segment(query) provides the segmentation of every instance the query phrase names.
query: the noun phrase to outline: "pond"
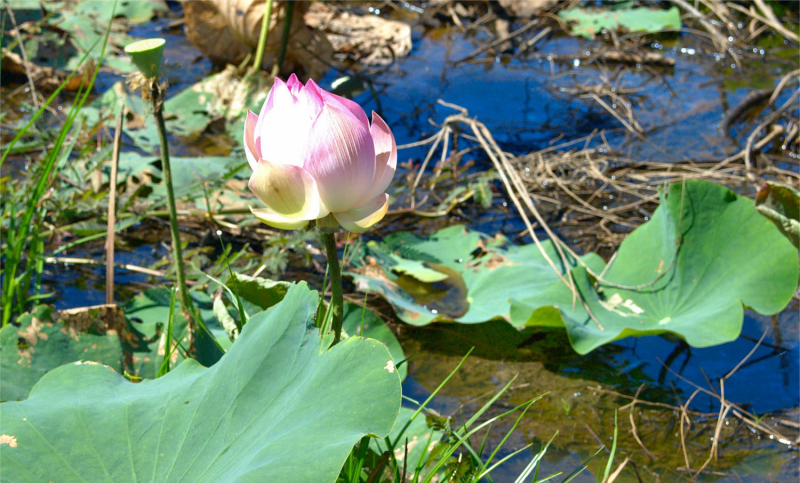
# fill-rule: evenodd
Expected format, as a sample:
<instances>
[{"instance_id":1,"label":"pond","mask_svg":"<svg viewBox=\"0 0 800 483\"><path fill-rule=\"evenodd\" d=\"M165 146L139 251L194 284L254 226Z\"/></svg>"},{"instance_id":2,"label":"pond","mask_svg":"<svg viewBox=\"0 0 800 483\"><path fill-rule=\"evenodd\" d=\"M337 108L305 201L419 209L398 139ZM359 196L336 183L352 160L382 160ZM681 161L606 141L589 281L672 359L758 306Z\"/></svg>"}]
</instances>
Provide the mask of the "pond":
<instances>
[{"instance_id":1,"label":"pond","mask_svg":"<svg viewBox=\"0 0 800 483\"><path fill-rule=\"evenodd\" d=\"M697 349L675 336L626 337L581 356L571 349L565 330L545 328L519 330L500 320L479 324L436 323L419 328L402 323L386 300L371 294L367 300L396 333L408 360L402 395L423 402L454 369L471 347L474 351L455 375L434 397L429 407L462 422L511 381L511 386L482 417L482 422L540 395L498 455L499 459L530 443L531 449L513 456L492 474L495 482L515 481L532 456L558 432L540 467L539 476L571 471L613 439L615 409L619 415L620 445L633 461L615 481L685 481L692 475L678 470L688 457L695 472L708 456L720 407L718 393L778 428L797 423L800 395L800 320L797 295L780 314L766 317L746 308L740 338L722 345ZM756 114L723 131L719 124L727 112L754 91L775 85L794 68L797 50L788 43L740 54L741 66L730 57L711 52L696 35L667 33L647 37L647 49L674 61L674 65L624 64L592 60L601 42L572 37L561 32L546 37L528 52L472 52L492 39L481 29L466 31L438 17L419 15L427 6L402 4L395 9L383 7L383 17L411 22L413 47L409 55L379 69L337 65L316 81L328 90L345 74L362 79L352 96L366 111L377 110L393 130L399 149L398 172L393 185L402 208L408 202L407 177L415 174L431 146L402 147L436 135L445 118L457 112L437 100L459 106L487 127L503 150L517 157L578 140L577 146L608 148L627 159L657 163L716 162L741 151L755 125ZM720 433L720 461L702 481L794 481L800 477L797 448L751 429L730 415ZM392 232L407 230L423 236L457 223L488 234L503 234L518 245L532 243L524 222L498 179L493 180L490 207L469 203L437 218L392 213L367 239L379 239ZM132 27L130 35L137 38L166 37L165 61L176 63L168 74L171 97L218 70L173 24L181 15L180 6L171 3L170 16ZM56 294L46 301L60 310L102 304L105 300L105 269L101 266L47 263L42 280L43 292ZM116 262L147 267L169 256L167 225L148 220L126 231L116 253ZM237 152L240 140L209 129L198 137L170 137L173 156L226 156ZM642 127L640 135L626 128L613 114L578 89L601 82L630 90L630 115ZM281 280L308 280L314 286L321 286L324 258L317 250L314 265L304 256L291 256ZM144 273L116 270L117 302L125 303L144 288L167 283ZM608 260L615 246L581 244L572 226L553 226L580 254L595 249ZM464 177L492 170L492 161L480 150L464 154ZM686 450L682 448L680 407L692 398L686 409L701 414ZM102 239L60 253L78 259L104 259ZM486 448L495 449L515 422L512 416L492 425ZM189 223L190 248L205 244L206 225ZM121 79L115 72L100 72L95 92L104 93ZM576 481L593 481L606 462L602 453ZM637 395L635 436L627 409L619 410ZM753 198L757 185L742 183L728 188ZM19 99L7 96L13 86L3 86L4 105L18 106ZM245 243L227 232L221 237L237 249ZM798 173L797 159L780 164L781 169ZM142 153L126 136L123 150ZM631 230L617 225L611 229L622 239ZM793 95L788 88L776 101L780 105ZM348 281L344 292L363 298ZM693 394L698 386L716 394ZM69 237L46 247L53 251ZM605 202L614 207L614 190ZM512 31L525 22L512 20ZM641 217L652 216L652 204ZM736 367L735 374L719 384Z\"/></svg>"}]
</instances>

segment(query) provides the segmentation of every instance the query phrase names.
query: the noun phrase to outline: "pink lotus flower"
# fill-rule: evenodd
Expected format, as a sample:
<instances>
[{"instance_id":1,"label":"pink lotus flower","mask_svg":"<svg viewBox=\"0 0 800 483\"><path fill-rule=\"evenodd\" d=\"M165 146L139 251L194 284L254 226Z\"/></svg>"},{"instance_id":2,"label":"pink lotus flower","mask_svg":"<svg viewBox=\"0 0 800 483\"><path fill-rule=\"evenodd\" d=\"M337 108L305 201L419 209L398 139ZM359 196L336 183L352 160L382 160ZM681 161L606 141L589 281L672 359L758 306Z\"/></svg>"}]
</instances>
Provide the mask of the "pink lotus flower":
<instances>
[{"instance_id":1,"label":"pink lotus flower","mask_svg":"<svg viewBox=\"0 0 800 483\"><path fill-rule=\"evenodd\" d=\"M293 73L286 83L277 78L258 116L249 110L245 125L244 140L246 154L253 173L249 182L250 189L267 208L250 209L258 219L271 226L283 229L296 229L306 226L309 221L325 218L330 214L345 229L355 233L364 232L383 218L388 208L388 196L385 192L396 170L397 152L394 136L384 120L373 112L371 125L362 108L354 102L323 90L310 80L304 86Z\"/></svg>"}]
</instances>

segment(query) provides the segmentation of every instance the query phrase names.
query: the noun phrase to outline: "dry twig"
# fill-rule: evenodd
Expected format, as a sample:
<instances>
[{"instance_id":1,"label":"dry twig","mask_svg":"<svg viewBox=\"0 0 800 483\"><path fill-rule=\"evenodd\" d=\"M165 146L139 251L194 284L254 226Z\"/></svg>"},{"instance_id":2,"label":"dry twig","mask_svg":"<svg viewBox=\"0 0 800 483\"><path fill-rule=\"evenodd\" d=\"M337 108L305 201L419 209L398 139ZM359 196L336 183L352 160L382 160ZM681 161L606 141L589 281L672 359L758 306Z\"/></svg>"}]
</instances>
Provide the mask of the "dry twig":
<instances>
[{"instance_id":1,"label":"dry twig","mask_svg":"<svg viewBox=\"0 0 800 483\"><path fill-rule=\"evenodd\" d=\"M119 105L119 112L116 120L111 167L111 172L109 180L109 199L107 220L106 255L106 304L114 304L114 261L116 210L116 196L117 174L121 142L122 128L122 123L125 110L124 105Z\"/></svg>"}]
</instances>

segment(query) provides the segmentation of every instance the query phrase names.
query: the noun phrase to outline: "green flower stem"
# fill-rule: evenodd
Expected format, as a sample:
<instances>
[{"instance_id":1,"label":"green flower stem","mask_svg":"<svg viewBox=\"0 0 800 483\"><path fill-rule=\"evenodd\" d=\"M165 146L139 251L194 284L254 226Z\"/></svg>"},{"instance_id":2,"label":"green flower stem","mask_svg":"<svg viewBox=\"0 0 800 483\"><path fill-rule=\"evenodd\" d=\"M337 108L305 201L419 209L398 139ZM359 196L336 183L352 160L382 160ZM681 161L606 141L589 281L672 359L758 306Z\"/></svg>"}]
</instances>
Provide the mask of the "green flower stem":
<instances>
[{"instance_id":1,"label":"green flower stem","mask_svg":"<svg viewBox=\"0 0 800 483\"><path fill-rule=\"evenodd\" d=\"M159 135L162 166L167 197L167 203L169 214L169 220L172 242L173 256L175 264L180 299L185 309L193 313L193 307L186 283L184 263L178 223L178 219L173 188L167 135L163 113L163 94L158 85L154 84L152 95L152 99Z\"/></svg>"},{"instance_id":2,"label":"green flower stem","mask_svg":"<svg viewBox=\"0 0 800 483\"><path fill-rule=\"evenodd\" d=\"M329 309L331 312L333 329L335 333L333 345L337 344L341 340L343 305L341 270L338 258L338 253L334 233L325 232L324 234L332 293L332 297Z\"/></svg>"},{"instance_id":3,"label":"green flower stem","mask_svg":"<svg viewBox=\"0 0 800 483\"><path fill-rule=\"evenodd\" d=\"M253 66L253 71L258 71L261 67L268 35L269 33L269 27L271 20L273 0L267 0L260 33L259 42Z\"/></svg>"},{"instance_id":4,"label":"green flower stem","mask_svg":"<svg viewBox=\"0 0 800 483\"><path fill-rule=\"evenodd\" d=\"M290 1L285 3L284 22L279 51L277 62L276 65L279 72L282 67L285 59L290 34L293 12L294 6L294 2Z\"/></svg>"}]
</instances>

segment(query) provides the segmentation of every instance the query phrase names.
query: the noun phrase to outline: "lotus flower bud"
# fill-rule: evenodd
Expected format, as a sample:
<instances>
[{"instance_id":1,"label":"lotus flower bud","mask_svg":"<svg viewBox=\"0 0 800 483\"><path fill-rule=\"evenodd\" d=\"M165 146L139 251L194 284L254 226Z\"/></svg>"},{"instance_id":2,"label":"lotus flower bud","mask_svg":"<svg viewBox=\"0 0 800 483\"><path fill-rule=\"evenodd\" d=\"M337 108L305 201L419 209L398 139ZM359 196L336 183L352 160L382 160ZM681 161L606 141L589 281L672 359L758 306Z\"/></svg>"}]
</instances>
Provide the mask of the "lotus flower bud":
<instances>
[{"instance_id":1,"label":"lotus flower bud","mask_svg":"<svg viewBox=\"0 0 800 483\"><path fill-rule=\"evenodd\" d=\"M276 79L259 115L249 111L245 124L244 141L246 155L253 172L249 182L250 189L266 207L250 209L260 221L277 228L294 229L306 226L310 221L332 216L343 229L356 233L365 231L382 219L387 211L389 197L385 192L396 170L397 152L394 136L386 123L373 111L371 124L363 109L354 102L323 90L310 79L304 86L294 74L286 82Z\"/></svg>"}]
</instances>

